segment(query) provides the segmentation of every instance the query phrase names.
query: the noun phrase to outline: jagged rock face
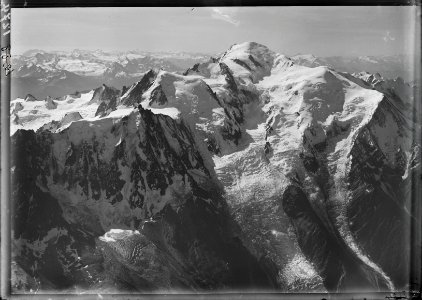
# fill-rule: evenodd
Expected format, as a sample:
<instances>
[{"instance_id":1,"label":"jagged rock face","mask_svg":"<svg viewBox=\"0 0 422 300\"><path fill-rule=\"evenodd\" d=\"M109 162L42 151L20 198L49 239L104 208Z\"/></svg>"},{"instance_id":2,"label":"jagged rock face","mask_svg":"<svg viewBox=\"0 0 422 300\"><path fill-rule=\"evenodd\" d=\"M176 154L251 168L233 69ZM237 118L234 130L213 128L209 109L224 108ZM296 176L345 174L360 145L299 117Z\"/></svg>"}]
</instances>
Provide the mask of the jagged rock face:
<instances>
[{"instance_id":1,"label":"jagged rock face","mask_svg":"<svg viewBox=\"0 0 422 300\"><path fill-rule=\"evenodd\" d=\"M82 117L79 112L72 112L65 114L61 121L61 125L66 125L72 122L77 121L82 119Z\"/></svg>"},{"instance_id":2,"label":"jagged rock face","mask_svg":"<svg viewBox=\"0 0 422 300\"><path fill-rule=\"evenodd\" d=\"M351 290L369 291L373 289L374 284L379 284L382 290L389 288L378 274L373 275L370 269L359 261L351 250L347 249L347 246L342 239L331 232L323 223L313 209L307 197L301 188L290 185L286 190L282 198L282 205L285 212L291 221L294 228L298 243L304 254L313 264L323 279L324 285L327 289L333 291L346 289Z\"/></svg>"},{"instance_id":3,"label":"jagged rock face","mask_svg":"<svg viewBox=\"0 0 422 300\"><path fill-rule=\"evenodd\" d=\"M146 107L151 107L156 113L163 113L182 120L190 126L194 131L198 132L198 138L203 141L215 144L215 147L207 147L215 153L223 153L227 151L237 142L241 135L240 125L233 112L234 108L222 101L207 83L203 80L199 78L182 76L161 71L157 76L152 86L145 92L143 97L148 99L141 103ZM241 108L235 108L239 112Z\"/></svg>"},{"instance_id":4,"label":"jagged rock face","mask_svg":"<svg viewBox=\"0 0 422 300\"><path fill-rule=\"evenodd\" d=\"M12 147L17 150L12 155L13 168L12 175L13 221L13 253L14 259L25 271L31 277L37 282L45 279L46 288L66 287L79 280L83 282L87 275L80 278L77 269L82 266L78 258L78 251L94 246L92 242L94 232L82 231L83 227L78 224L69 224L64 217L64 213L57 200L44 190L38 180L42 180L40 175L46 176L50 173L42 161L49 159L50 151L49 147L44 147L52 142L51 135L45 132L37 135L32 131L22 131L17 132L12 139ZM31 285L32 289L37 288Z\"/></svg>"},{"instance_id":5,"label":"jagged rock face","mask_svg":"<svg viewBox=\"0 0 422 300\"><path fill-rule=\"evenodd\" d=\"M121 99L120 103L127 106L136 106L141 102L143 93L152 85L155 78L157 74L152 70L149 70L143 77L140 81L132 85L128 90L121 98Z\"/></svg>"},{"instance_id":6,"label":"jagged rock face","mask_svg":"<svg viewBox=\"0 0 422 300\"><path fill-rule=\"evenodd\" d=\"M110 87L107 86L103 84L102 86L94 90L94 93L91 100L90 99L90 103L98 103L99 105L95 115L96 116L104 117L105 116L116 109L117 104L120 91L114 88Z\"/></svg>"},{"instance_id":7,"label":"jagged rock face","mask_svg":"<svg viewBox=\"0 0 422 300\"><path fill-rule=\"evenodd\" d=\"M31 94L27 94L25 98L25 101L37 101L37 99L33 96Z\"/></svg>"},{"instance_id":8,"label":"jagged rock face","mask_svg":"<svg viewBox=\"0 0 422 300\"><path fill-rule=\"evenodd\" d=\"M224 62L218 63L226 83L224 86L226 91L217 95L220 98L226 114L228 116L225 122L223 130L223 135L226 140L232 140L237 146L242 136L242 131L244 131L241 125L245 122L244 112L247 105L252 103L252 105L257 102L258 96L256 91L250 91L244 88L244 85L237 83L231 72L232 72ZM252 70L249 67L248 70Z\"/></svg>"},{"instance_id":9,"label":"jagged rock face","mask_svg":"<svg viewBox=\"0 0 422 300\"><path fill-rule=\"evenodd\" d=\"M122 96L126 93L129 88L127 86L123 86L121 92L120 96Z\"/></svg>"},{"instance_id":10,"label":"jagged rock face","mask_svg":"<svg viewBox=\"0 0 422 300\"><path fill-rule=\"evenodd\" d=\"M19 117L18 115L14 113L11 117L11 121L12 121L11 123L15 125L19 125L20 124Z\"/></svg>"},{"instance_id":11,"label":"jagged rock face","mask_svg":"<svg viewBox=\"0 0 422 300\"><path fill-rule=\"evenodd\" d=\"M17 248L16 259L24 270L41 281L41 288L51 285L55 288L66 288L75 284L100 288L113 280L121 289L132 290L183 288L189 287L195 289L252 287L257 288L273 288L275 280L268 268L261 266L236 237L236 227L232 223L214 174L208 168L189 129L168 117L154 114L144 109L117 120L108 118L94 122L98 126L91 127L84 121L73 123L66 129L58 133L40 130L36 132L19 130L12 138L13 147L19 150L12 159L13 170L14 236ZM106 244L95 239L111 228L131 228L141 231L143 237L134 241L130 239L119 245ZM146 272L146 263L153 273ZM156 221L144 223L151 218ZM51 255L56 248L57 254Z\"/></svg>"},{"instance_id":12,"label":"jagged rock face","mask_svg":"<svg viewBox=\"0 0 422 300\"><path fill-rule=\"evenodd\" d=\"M56 109L57 107L57 103L50 97L49 96L46 100L46 104L45 105L47 109Z\"/></svg>"},{"instance_id":13,"label":"jagged rock face","mask_svg":"<svg viewBox=\"0 0 422 300\"><path fill-rule=\"evenodd\" d=\"M168 101L166 96L161 86L162 85L158 85L151 93L151 97L150 95L151 101L150 99L149 105L151 106L155 104L159 106L167 104Z\"/></svg>"},{"instance_id":14,"label":"jagged rock face","mask_svg":"<svg viewBox=\"0 0 422 300\"><path fill-rule=\"evenodd\" d=\"M23 110L24 107L23 106L20 102L16 102L18 103L13 104L15 105L11 104L11 110L12 108L11 114L14 114L18 112L19 111Z\"/></svg>"},{"instance_id":15,"label":"jagged rock face","mask_svg":"<svg viewBox=\"0 0 422 300\"><path fill-rule=\"evenodd\" d=\"M350 229L354 236L360 243L361 247L367 252L375 263L379 265L390 278L397 288L405 288L409 282L411 243L409 233L410 233L412 180L420 165L420 146L414 143L412 137L414 125L410 118L406 118L402 112L395 109L394 99L390 100L385 99L378 108L368 126L363 130L356 140L351 152L350 174L348 180L350 193L353 200L347 207L347 215L350 221ZM388 135L381 135L382 131L387 131Z\"/></svg>"},{"instance_id":16,"label":"jagged rock face","mask_svg":"<svg viewBox=\"0 0 422 300\"><path fill-rule=\"evenodd\" d=\"M196 63L193 67L186 70L183 74L184 76L197 72L199 72L199 68L200 64L198 63Z\"/></svg>"},{"instance_id":17,"label":"jagged rock face","mask_svg":"<svg viewBox=\"0 0 422 300\"><path fill-rule=\"evenodd\" d=\"M206 77L211 77L214 72L213 67L215 70L216 63L218 63L218 59L211 57L209 60L201 63L197 63L192 67L187 69L183 74L184 76L193 75L200 75Z\"/></svg>"}]
</instances>

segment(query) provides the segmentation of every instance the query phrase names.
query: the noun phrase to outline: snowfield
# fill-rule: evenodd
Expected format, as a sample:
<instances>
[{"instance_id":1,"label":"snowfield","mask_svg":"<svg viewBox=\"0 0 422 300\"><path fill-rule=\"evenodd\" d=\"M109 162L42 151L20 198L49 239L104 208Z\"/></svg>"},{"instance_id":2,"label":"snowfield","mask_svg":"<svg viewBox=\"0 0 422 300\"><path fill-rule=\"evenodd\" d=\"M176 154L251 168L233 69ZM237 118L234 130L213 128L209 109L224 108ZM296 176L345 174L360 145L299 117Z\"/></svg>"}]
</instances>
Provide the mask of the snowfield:
<instances>
[{"instance_id":1,"label":"snowfield","mask_svg":"<svg viewBox=\"0 0 422 300\"><path fill-rule=\"evenodd\" d=\"M48 100L32 101L26 101L20 98L11 101L11 111L12 119L10 131L12 135L19 129L31 129L35 131L44 125L52 121L61 121L67 113L77 112L81 114L82 118L93 118L98 107L98 104L90 103L93 95L93 91L90 92L82 94L78 97L70 95L66 96L63 100L53 100L56 106L55 108L48 108ZM15 122L12 120L16 116L19 121ZM15 107L23 107L19 110L15 110Z\"/></svg>"}]
</instances>

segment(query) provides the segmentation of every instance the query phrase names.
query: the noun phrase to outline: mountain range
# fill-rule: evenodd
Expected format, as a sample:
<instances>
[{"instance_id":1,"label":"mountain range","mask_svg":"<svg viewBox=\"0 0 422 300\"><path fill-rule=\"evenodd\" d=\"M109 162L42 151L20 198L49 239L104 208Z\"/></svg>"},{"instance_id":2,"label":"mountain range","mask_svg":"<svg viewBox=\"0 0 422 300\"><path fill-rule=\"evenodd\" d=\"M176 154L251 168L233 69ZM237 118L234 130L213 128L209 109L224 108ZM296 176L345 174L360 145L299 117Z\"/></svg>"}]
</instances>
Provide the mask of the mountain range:
<instances>
[{"instance_id":1,"label":"mountain range","mask_svg":"<svg viewBox=\"0 0 422 300\"><path fill-rule=\"evenodd\" d=\"M69 52L61 51L45 51L37 49L25 51L22 55L14 55L12 59L14 67L11 92L13 99L31 94L38 98L43 99L47 97L59 97L79 91L89 90L98 85L105 84L121 89L138 81L142 74L151 69L160 69L181 74L188 68L209 59L210 55L201 53L171 52L148 52L137 50L130 51L74 50ZM380 73L384 79L394 79L400 77L405 81L411 83L418 83L409 64L414 64L407 55L380 56L365 56L351 57L345 56L317 57L311 54L290 56L292 60L297 64L309 67L326 66L342 72L355 73L363 71L374 74Z\"/></svg>"},{"instance_id":2,"label":"mountain range","mask_svg":"<svg viewBox=\"0 0 422 300\"><path fill-rule=\"evenodd\" d=\"M412 180L420 177L420 120L415 109L414 87L400 78L390 79L363 71L349 73L326 66L308 66L302 61L275 52L254 41L233 45L218 57L211 57L193 65L182 73L155 69L146 71L130 86L120 89L105 83L89 90L58 97L42 99L29 95L11 101L13 237L13 290L21 292L48 291L101 293L132 292L276 291L297 292L397 291L409 288L411 206Z\"/></svg>"},{"instance_id":3,"label":"mountain range","mask_svg":"<svg viewBox=\"0 0 422 300\"><path fill-rule=\"evenodd\" d=\"M375 74L379 73L384 78L391 79L395 79L398 77L402 78L404 81L413 83L415 80L414 70L408 66L415 63L410 55L370 56L357 56L355 57L343 56L319 57L309 54L307 55L296 55L291 57L294 62L298 64L310 67L323 66L331 67L339 71L351 73L364 72Z\"/></svg>"},{"instance_id":4,"label":"mountain range","mask_svg":"<svg viewBox=\"0 0 422 300\"><path fill-rule=\"evenodd\" d=\"M30 93L37 98L59 97L79 91L85 91L104 83L120 89L125 85L130 85L137 81L143 74L152 68L162 69L173 72L182 72L196 62L206 59L208 55L197 53L154 53L141 51L107 52L100 50L93 51L76 49L70 52L56 51L46 51L35 49L26 52L21 55L13 55L12 60L14 68L12 82L12 99L25 96Z\"/></svg>"}]
</instances>

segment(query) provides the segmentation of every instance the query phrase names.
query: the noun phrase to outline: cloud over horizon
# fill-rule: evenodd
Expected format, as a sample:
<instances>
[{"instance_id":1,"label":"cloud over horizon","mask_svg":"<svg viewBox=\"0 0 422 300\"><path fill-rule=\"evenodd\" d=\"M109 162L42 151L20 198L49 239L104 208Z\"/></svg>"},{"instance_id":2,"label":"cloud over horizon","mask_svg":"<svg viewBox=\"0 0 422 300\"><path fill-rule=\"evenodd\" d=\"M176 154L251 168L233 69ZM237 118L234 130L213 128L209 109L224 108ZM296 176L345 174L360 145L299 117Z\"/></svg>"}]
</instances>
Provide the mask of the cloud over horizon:
<instances>
[{"instance_id":1,"label":"cloud over horizon","mask_svg":"<svg viewBox=\"0 0 422 300\"><path fill-rule=\"evenodd\" d=\"M236 26L239 26L240 22L236 19L237 10L239 10L236 8L232 8L228 7L226 8L212 8L212 12L211 16L216 19L218 19L229 23Z\"/></svg>"},{"instance_id":2,"label":"cloud over horizon","mask_svg":"<svg viewBox=\"0 0 422 300\"><path fill-rule=\"evenodd\" d=\"M414 7L263 7L197 7L193 9L185 7L168 7L156 8L152 7L126 8L42 8L36 9L12 8L12 41L13 53L18 54L34 48L43 49L69 50L77 48L111 50L126 50L141 49L145 51L177 51L211 53L220 53L235 43L246 41L254 41L265 45L274 51L287 55L293 55L299 53L311 53L317 56L355 55L391 55L415 52L413 42L415 35L410 32L415 26L415 17L418 11Z\"/></svg>"}]
</instances>

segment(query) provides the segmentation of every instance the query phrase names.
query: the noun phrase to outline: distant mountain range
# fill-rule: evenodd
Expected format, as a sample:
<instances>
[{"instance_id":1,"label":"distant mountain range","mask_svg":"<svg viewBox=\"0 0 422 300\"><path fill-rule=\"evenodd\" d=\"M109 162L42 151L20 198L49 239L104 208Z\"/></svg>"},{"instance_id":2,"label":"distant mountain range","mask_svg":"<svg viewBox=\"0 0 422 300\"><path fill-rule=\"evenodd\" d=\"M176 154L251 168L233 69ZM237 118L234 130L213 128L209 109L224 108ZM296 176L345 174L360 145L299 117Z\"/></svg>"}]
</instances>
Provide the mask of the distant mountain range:
<instances>
[{"instance_id":1,"label":"distant mountain range","mask_svg":"<svg viewBox=\"0 0 422 300\"><path fill-rule=\"evenodd\" d=\"M383 78L392 79L399 77L403 78L406 82L410 82L414 81L413 75L413 70L409 69L409 62L411 65L410 57L404 55L382 56L365 56L353 57L341 56L321 57L317 57L308 53L307 55L298 55L290 57L297 64L309 67L326 66L330 67L336 70L351 73L362 72L362 71L375 74L379 73Z\"/></svg>"},{"instance_id":2,"label":"distant mountain range","mask_svg":"<svg viewBox=\"0 0 422 300\"><path fill-rule=\"evenodd\" d=\"M12 83L12 99L30 94L37 98L59 97L80 91L88 90L101 85L103 83L120 89L124 86L130 85L142 78L143 74L150 69L161 69L173 72L180 73L196 63L208 58L206 54L172 53L154 53L139 51L115 52L106 52L99 50L92 51L84 50L74 50L70 52L55 51L51 52L36 49L27 51L23 55L13 56L14 69Z\"/></svg>"},{"instance_id":3,"label":"distant mountain range","mask_svg":"<svg viewBox=\"0 0 422 300\"><path fill-rule=\"evenodd\" d=\"M210 56L206 54L179 52L181 53L135 51L117 52L107 52L100 50L74 50L70 52L56 51L46 51L34 49L17 56L13 56L14 69L12 83L12 99L19 97L24 98L28 93L37 98L44 99L48 96L59 97L78 92L92 89L104 84L120 89L124 86L129 86L137 81L150 69L160 69L181 74L188 68L197 63L206 61ZM340 71L351 73L366 71L373 74L380 73L384 79L402 78L407 82L414 81L412 72L409 68L406 56L402 55L377 57L373 56L347 57L336 56L330 57L318 57L311 55L297 55L290 58L297 64L309 67L327 66Z\"/></svg>"}]
</instances>

